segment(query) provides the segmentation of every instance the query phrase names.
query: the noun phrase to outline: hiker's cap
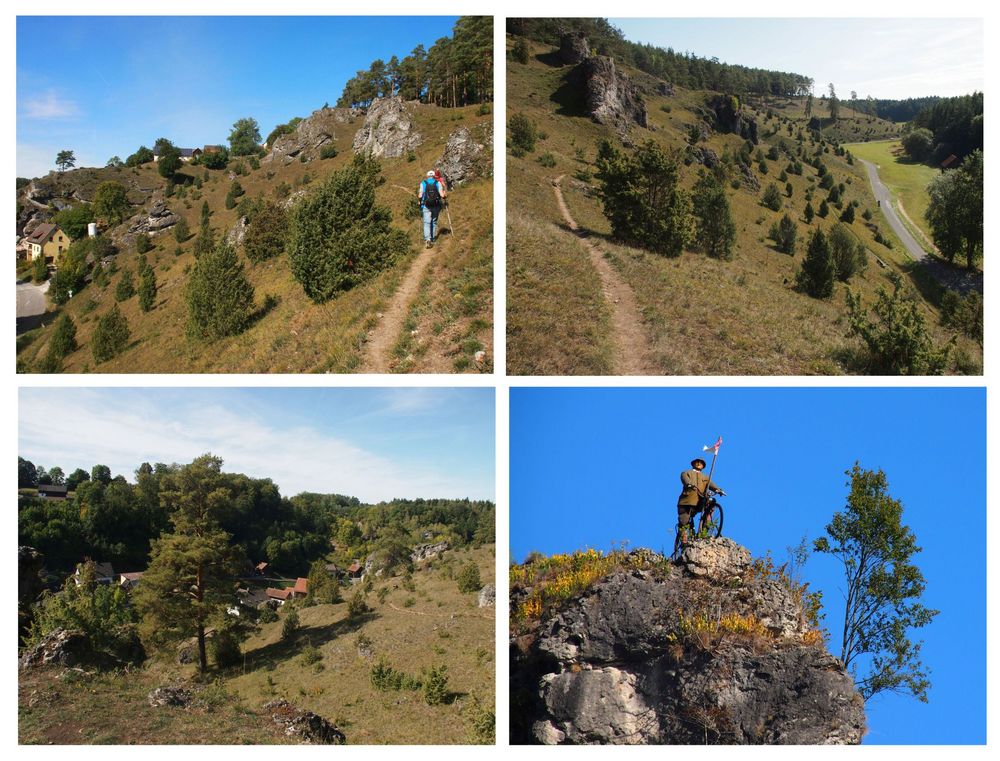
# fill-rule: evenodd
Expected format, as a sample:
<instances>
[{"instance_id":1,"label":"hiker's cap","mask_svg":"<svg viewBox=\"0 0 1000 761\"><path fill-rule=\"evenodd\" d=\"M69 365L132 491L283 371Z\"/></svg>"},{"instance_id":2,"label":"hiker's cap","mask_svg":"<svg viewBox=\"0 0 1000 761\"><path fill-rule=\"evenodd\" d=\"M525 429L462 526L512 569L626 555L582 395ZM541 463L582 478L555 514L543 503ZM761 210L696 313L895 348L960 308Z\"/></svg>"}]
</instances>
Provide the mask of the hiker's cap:
<instances>
[{"instance_id":1,"label":"hiker's cap","mask_svg":"<svg viewBox=\"0 0 1000 761\"><path fill-rule=\"evenodd\" d=\"M434 170L429 170L431 171L428 171L426 176L429 177L433 177L435 174Z\"/></svg>"},{"instance_id":2,"label":"hiker's cap","mask_svg":"<svg viewBox=\"0 0 1000 761\"><path fill-rule=\"evenodd\" d=\"M701 465L703 468L707 465L706 461L701 458L697 458L691 461L691 466L695 468L697 463L701 463Z\"/></svg>"}]
</instances>

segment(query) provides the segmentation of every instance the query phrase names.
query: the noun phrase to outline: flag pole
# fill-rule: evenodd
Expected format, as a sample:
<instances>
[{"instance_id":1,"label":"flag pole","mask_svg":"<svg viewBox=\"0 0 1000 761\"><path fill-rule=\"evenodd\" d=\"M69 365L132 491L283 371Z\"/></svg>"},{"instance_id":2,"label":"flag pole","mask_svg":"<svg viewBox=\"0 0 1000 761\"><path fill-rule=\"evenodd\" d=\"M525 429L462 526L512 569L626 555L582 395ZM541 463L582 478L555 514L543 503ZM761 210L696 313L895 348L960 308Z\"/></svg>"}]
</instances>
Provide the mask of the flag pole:
<instances>
[{"instance_id":1,"label":"flag pole","mask_svg":"<svg viewBox=\"0 0 1000 761\"><path fill-rule=\"evenodd\" d=\"M706 485L706 494L704 495L707 503L708 496L708 492L711 487L712 477L718 454L719 447L715 446L713 449L713 459L711 464L709 473L708 478L708 485ZM721 435L717 440L717 441L721 439Z\"/></svg>"}]
</instances>

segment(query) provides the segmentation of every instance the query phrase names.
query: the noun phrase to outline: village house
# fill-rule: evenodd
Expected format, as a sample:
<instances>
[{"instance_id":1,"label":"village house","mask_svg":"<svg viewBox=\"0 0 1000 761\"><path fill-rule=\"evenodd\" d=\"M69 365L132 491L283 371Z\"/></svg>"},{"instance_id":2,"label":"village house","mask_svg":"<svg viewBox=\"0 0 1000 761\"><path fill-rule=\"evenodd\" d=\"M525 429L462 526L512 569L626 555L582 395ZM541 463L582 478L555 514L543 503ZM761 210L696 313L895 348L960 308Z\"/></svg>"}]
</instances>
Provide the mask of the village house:
<instances>
[{"instance_id":1,"label":"village house","mask_svg":"<svg viewBox=\"0 0 1000 761\"><path fill-rule=\"evenodd\" d=\"M37 494L39 498L48 499L66 499L68 495L68 489L65 485L48 484L37 486Z\"/></svg>"},{"instance_id":2,"label":"village house","mask_svg":"<svg viewBox=\"0 0 1000 761\"><path fill-rule=\"evenodd\" d=\"M143 576L144 572L139 572L119 573L119 584L125 591L132 591L138 586Z\"/></svg>"},{"instance_id":3,"label":"village house","mask_svg":"<svg viewBox=\"0 0 1000 761\"><path fill-rule=\"evenodd\" d=\"M96 562L94 566L96 581L100 584L109 584L117 583L117 576L114 571L112 564L108 563ZM80 566L78 566L74 574L74 578L76 585L80 585Z\"/></svg>"},{"instance_id":4,"label":"village house","mask_svg":"<svg viewBox=\"0 0 1000 761\"><path fill-rule=\"evenodd\" d=\"M268 562L259 562L254 568L255 573L261 576L265 576L268 570L269 566Z\"/></svg>"},{"instance_id":5,"label":"village house","mask_svg":"<svg viewBox=\"0 0 1000 761\"><path fill-rule=\"evenodd\" d=\"M329 563L324 566L327 573L335 578L341 578L344 574L343 570L335 563Z\"/></svg>"},{"instance_id":6,"label":"village house","mask_svg":"<svg viewBox=\"0 0 1000 761\"><path fill-rule=\"evenodd\" d=\"M293 591L291 588L282 589L272 588L266 588L266 595L269 601L273 602L279 606L283 605L286 601L292 597Z\"/></svg>"},{"instance_id":7,"label":"village house","mask_svg":"<svg viewBox=\"0 0 1000 761\"><path fill-rule=\"evenodd\" d=\"M30 253L30 259L35 260L42 256L47 264L54 264L69 247L69 238L55 223L44 223L36 227L26 239Z\"/></svg>"},{"instance_id":8,"label":"village house","mask_svg":"<svg viewBox=\"0 0 1000 761\"><path fill-rule=\"evenodd\" d=\"M201 155L204 151L199 148L177 148L180 160L184 162L189 162ZM154 147L153 152L153 158L154 162L158 162L160 155L160 147Z\"/></svg>"},{"instance_id":9,"label":"village house","mask_svg":"<svg viewBox=\"0 0 1000 761\"><path fill-rule=\"evenodd\" d=\"M353 580L362 578L364 569L360 562L356 560L346 569L347 577Z\"/></svg>"},{"instance_id":10,"label":"village house","mask_svg":"<svg viewBox=\"0 0 1000 761\"><path fill-rule=\"evenodd\" d=\"M298 577L292 590L292 596L295 598L299 598L306 597L308 593L308 579L306 578Z\"/></svg>"}]
</instances>

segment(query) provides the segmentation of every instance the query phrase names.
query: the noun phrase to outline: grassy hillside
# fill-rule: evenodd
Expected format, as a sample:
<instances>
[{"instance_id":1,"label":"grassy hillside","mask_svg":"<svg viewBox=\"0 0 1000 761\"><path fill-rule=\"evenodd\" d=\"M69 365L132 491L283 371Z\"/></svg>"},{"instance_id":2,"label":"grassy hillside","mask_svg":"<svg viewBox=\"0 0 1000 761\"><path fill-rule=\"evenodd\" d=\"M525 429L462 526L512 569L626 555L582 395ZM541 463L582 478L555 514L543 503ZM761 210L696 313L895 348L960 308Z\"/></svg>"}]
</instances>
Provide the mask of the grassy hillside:
<instances>
[{"instance_id":1,"label":"grassy hillside","mask_svg":"<svg viewBox=\"0 0 1000 761\"><path fill-rule=\"evenodd\" d=\"M596 192L595 168L596 146L603 137L621 143L612 130L594 122L582 111L580 96L566 79L572 67L559 65L550 47L529 43L529 63L507 62L508 115L522 112L537 126L541 137L532 153L507 157L508 365L511 374L609 373L610 309L581 242L569 231L558 209L552 181L563 175L562 192L574 218L634 292L656 371L663 374L838 374L856 372L857 341L848 337L844 284L838 283L833 298L819 301L797 291L794 285L810 228L833 226L840 212L831 205L829 217L806 224L803 215L808 191L816 210L828 191L819 189L817 171L805 162L821 145L808 129L802 99L755 100L746 106L758 122L761 140L751 167L761 183L759 194L743 183L726 188L738 234L733 261L717 260L691 249L675 260L615 243ZM881 215L859 162L851 163L826 142L822 159L838 183L845 183L845 203L858 200L857 217L850 229L868 251L869 267L849 284L871 304L890 267L908 275L936 342L945 344L954 334L939 327L936 309L919 294L935 290L915 267ZM677 88L673 96L657 95L657 82L644 73L626 69L644 95L650 130L634 126L628 137L634 142L652 140L664 147L683 150L688 144L689 127L699 122L710 93ZM823 135L838 139L895 136L893 124L855 114L843 106L838 124L823 123ZM771 225L787 212L797 220L799 245L793 257L778 252L768 236ZM714 132L697 144L721 156L737 154L744 142L739 136ZM961 371L979 371L982 351L974 341L956 338ZM760 195L770 181L782 190L783 208L776 212L762 206ZM803 135L803 174L778 178L797 154L799 133ZM682 186L689 190L698 179L698 163L682 166ZM892 243L892 249L875 241L876 229ZM813 117L827 116L824 106L816 100ZM765 157L773 145L779 148L778 160ZM861 217L866 209L873 213L870 224ZM785 194L786 181L791 184L791 197Z\"/></svg>"},{"instance_id":2,"label":"grassy hillside","mask_svg":"<svg viewBox=\"0 0 1000 761\"><path fill-rule=\"evenodd\" d=\"M351 619L345 603L298 608L301 627L293 639L282 639L282 624L290 608L281 609L279 621L266 624L244 644L245 665L228 671L211 673L204 706L186 709L149 707L145 697L155 686L197 683L195 668L161 659L130 673L84 673L51 669L21 673L19 681L19 742L24 743L173 743L222 744L288 742L260 716L260 706L279 697L328 719L345 733L349 744L435 744L491 742L495 689L495 607L477 608L477 594L459 592L454 577L459 567L473 560L484 584L495 584L495 546L485 545L478 548L456 550L405 577L376 578L367 597L370 613ZM380 660L416 679L429 668L446 665L448 696L442 705L428 705L420 690L379 691L371 684L370 668ZM342 591L347 599L355 591L348 586Z\"/></svg>"},{"instance_id":3,"label":"grassy hillside","mask_svg":"<svg viewBox=\"0 0 1000 761\"><path fill-rule=\"evenodd\" d=\"M424 143L409 157L382 160L386 182L378 191L379 202L391 207L395 224L406 231L412 243L411 254L369 282L320 305L314 304L294 279L285 256L255 265L245 262L262 316L241 335L213 342L193 341L185 336L186 305L183 291L193 264L194 235L179 246L171 230L153 238L156 248L147 255L155 271L159 289L154 310L142 314L135 296L120 305L131 332L130 348L110 362L95 363L89 342L97 320L113 303L115 286L123 271L137 269L133 252L120 252L110 285L103 289L91 284L62 308L76 321L78 349L64 359L63 370L71 372L353 372L361 363L365 339L418 252L422 251L420 222L406 211L423 173L436 163L451 132L492 119L475 106L453 109L408 104L416 130L424 136ZM492 180L480 178L455 189L450 209L455 229L442 237L443 249L434 263L426 289L427 335L434 335L414 361L397 366L397 370L422 372L434 367L446 372L482 370L471 358L482 347L492 357ZM336 131L337 157L323 160L265 163L237 178L249 197L275 198L277 187L284 185L293 193L314 185L351 160L351 142L363 119L359 118ZM188 186L183 194L164 199L171 210L185 218L193 234L198 231L202 201L208 201L216 234L225 235L237 221L237 210L225 210L225 197L231 185L227 170L210 171L200 191ZM50 328L43 328L19 340L19 369L30 371L47 350ZM131 173L143 185L155 189L148 203L163 197L163 184L152 163L134 170L98 169L97 175ZM206 169L186 166L182 173L204 177Z\"/></svg>"}]
</instances>

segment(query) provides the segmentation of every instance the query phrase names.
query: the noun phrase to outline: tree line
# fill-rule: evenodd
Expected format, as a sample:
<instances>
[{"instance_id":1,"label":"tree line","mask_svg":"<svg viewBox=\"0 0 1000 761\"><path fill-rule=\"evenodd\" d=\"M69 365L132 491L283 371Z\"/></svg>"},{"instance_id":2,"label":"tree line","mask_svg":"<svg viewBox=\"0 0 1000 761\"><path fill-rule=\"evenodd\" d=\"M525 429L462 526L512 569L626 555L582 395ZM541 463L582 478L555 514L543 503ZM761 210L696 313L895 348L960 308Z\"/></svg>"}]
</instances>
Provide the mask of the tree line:
<instances>
[{"instance_id":1,"label":"tree line","mask_svg":"<svg viewBox=\"0 0 1000 761\"><path fill-rule=\"evenodd\" d=\"M220 459L216 483L229 495L217 512L218 525L249 560L267 562L285 575L306 575L312 562L328 556L333 541L344 558L364 557L386 544L389 536L408 549L427 531L448 537L454 546L494 541L495 509L491 502L441 499L396 500L369 506L347 495L305 493L292 497L283 497L271 479L222 472ZM63 483L72 492L67 499L41 499L25 491L18 496L18 543L33 547L44 555L47 571L57 576L66 574L87 558L138 571L147 566L153 544L169 529L175 510L167 492L187 466L162 463L143 463L135 470L133 483L102 465L76 469L67 475L60 467L45 468L18 457L18 487L26 491L46 483Z\"/></svg>"},{"instance_id":2,"label":"tree line","mask_svg":"<svg viewBox=\"0 0 1000 761\"><path fill-rule=\"evenodd\" d=\"M558 46L562 35L569 32L579 32L585 34L591 48L599 54L611 57L651 75L683 87L741 94L780 96L796 96L808 94L813 85L813 79L804 75L724 63L715 58L700 57L689 52L680 53L672 49L627 41L620 30L604 19L568 18L507 18L507 32L543 43Z\"/></svg>"},{"instance_id":3,"label":"tree line","mask_svg":"<svg viewBox=\"0 0 1000 761\"><path fill-rule=\"evenodd\" d=\"M395 96L445 107L454 107L493 101L493 17L481 16L463 16L454 24L451 37L441 37L428 50L422 45L416 46L410 54L401 59L394 55L387 61L380 59L373 61L367 70L360 70L347 82L337 103L337 107L367 107L375 98Z\"/></svg>"}]
</instances>

